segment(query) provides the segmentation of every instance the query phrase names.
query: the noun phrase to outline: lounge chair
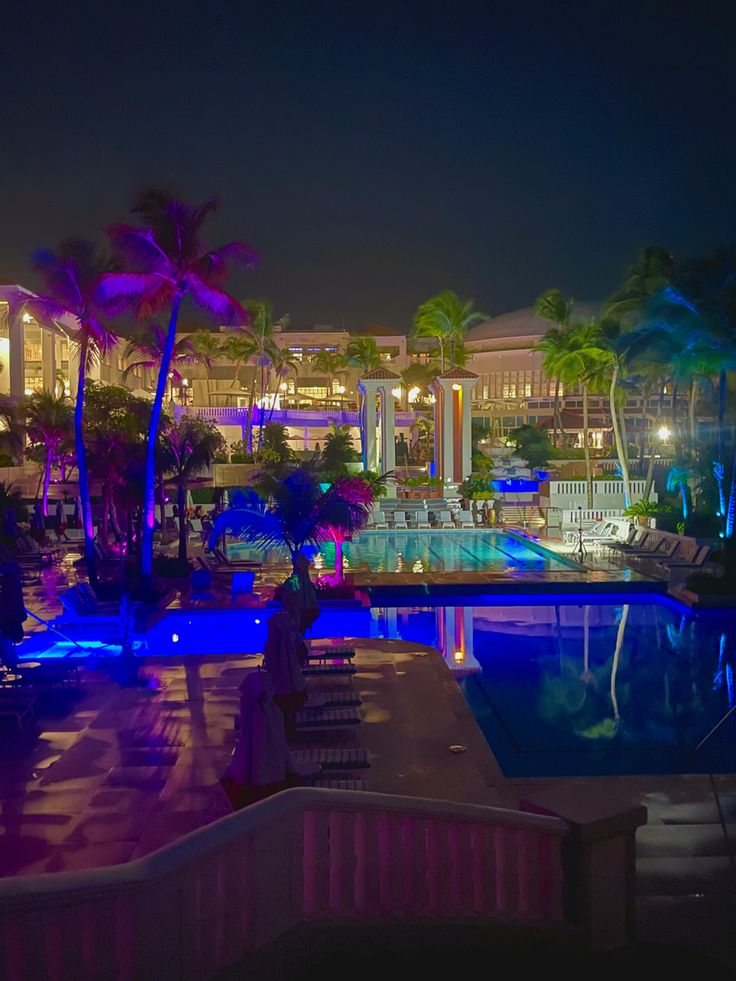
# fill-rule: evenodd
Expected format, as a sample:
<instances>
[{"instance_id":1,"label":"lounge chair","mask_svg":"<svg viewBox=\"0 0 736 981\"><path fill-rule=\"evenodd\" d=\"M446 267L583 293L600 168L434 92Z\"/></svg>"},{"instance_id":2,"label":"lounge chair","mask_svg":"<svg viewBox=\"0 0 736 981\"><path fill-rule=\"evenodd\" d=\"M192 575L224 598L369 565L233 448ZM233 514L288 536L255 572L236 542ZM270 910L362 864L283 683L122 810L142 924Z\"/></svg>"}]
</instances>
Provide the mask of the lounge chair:
<instances>
[{"instance_id":1,"label":"lounge chair","mask_svg":"<svg viewBox=\"0 0 736 981\"><path fill-rule=\"evenodd\" d=\"M343 728L358 724L363 720L357 707L317 707L315 708L302 708L296 712L296 724L297 730L314 730L326 728Z\"/></svg>"},{"instance_id":2,"label":"lounge chair","mask_svg":"<svg viewBox=\"0 0 736 981\"><path fill-rule=\"evenodd\" d=\"M429 519L429 513L425 508L420 510L417 510L410 520L410 527L415 530L426 529L430 529L431 527Z\"/></svg>"},{"instance_id":3,"label":"lounge chair","mask_svg":"<svg viewBox=\"0 0 736 981\"><path fill-rule=\"evenodd\" d=\"M201 519L197 518L193 518L189 520L187 532L188 538L192 538L201 539L203 529Z\"/></svg>"},{"instance_id":4,"label":"lounge chair","mask_svg":"<svg viewBox=\"0 0 736 981\"><path fill-rule=\"evenodd\" d=\"M370 766L370 755L364 748L342 747L338 748L326 747L308 749L292 750L290 755L296 764L319 764L323 770L334 769L366 768Z\"/></svg>"},{"instance_id":5,"label":"lounge chair","mask_svg":"<svg viewBox=\"0 0 736 981\"><path fill-rule=\"evenodd\" d=\"M393 526L395 530L408 530L409 526L406 517L406 512L402 511L395 511L393 517Z\"/></svg>"},{"instance_id":6,"label":"lounge chair","mask_svg":"<svg viewBox=\"0 0 736 981\"><path fill-rule=\"evenodd\" d=\"M472 512L468 510L460 510L457 519L457 525L461 528L475 528L475 521L474 523Z\"/></svg>"},{"instance_id":7,"label":"lounge chair","mask_svg":"<svg viewBox=\"0 0 736 981\"><path fill-rule=\"evenodd\" d=\"M307 647L307 657L310 662L340 660L348 660L354 658L356 654L355 648L345 645L315 645L309 644Z\"/></svg>"},{"instance_id":8,"label":"lounge chair","mask_svg":"<svg viewBox=\"0 0 736 981\"><path fill-rule=\"evenodd\" d=\"M447 510L440 511L437 519L437 523L440 528L443 529L455 528L456 526L452 519L451 511Z\"/></svg>"},{"instance_id":9,"label":"lounge chair","mask_svg":"<svg viewBox=\"0 0 736 981\"><path fill-rule=\"evenodd\" d=\"M704 545L702 546L697 546L694 552L690 553L691 558L678 559L670 560L666 559L658 561L655 565L655 570L671 579L673 574L678 575L685 574L703 568L710 555L711 551L710 546ZM688 556L687 551L683 555Z\"/></svg>"},{"instance_id":10,"label":"lounge chair","mask_svg":"<svg viewBox=\"0 0 736 981\"><path fill-rule=\"evenodd\" d=\"M626 541L613 546L614 550L623 554L640 549L645 545L647 541L653 542L654 538L650 529L639 526L632 529L631 533Z\"/></svg>"},{"instance_id":11,"label":"lounge chair","mask_svg":"<svg viewBox=\"0 0 736 981\"><path fill-rule=\"evenodd\" d=\"M255 578L255 571L251 570L237 570L232 572L231 594L233 598L243 595L252 596Z\"/></svg>"},{"instance_id":12,"label":"lounge chair","mask_svg":"<svg viewBox=\"0 0 736 981\"><path fill-rule=\"evenodd\" d=\"M213 557L219 564L232 569L258 569L262 568L262 562L257 560L243 559L233 559L228 556L217 546L211 553Z\"/></svg>"},{"instance_id":13,"label":"lounge chair","mask_svg":"<svg viewBox=\"0 0 736 981\"><path fill-rule=\"evenodd\" d=\"M22 730L23 724L35 720L38 705L37 698L32 694L26 694L10 689L0 689L0 717L11 718L15 721L18 730Z\"/></svg>"},{"instance_id":14,"label":"lounge chair","mask_svg":"<svg viewBox=\"0 0 736 981\"><path fill-rule=\"evenodd\" d=\"M362 700L357 692L356 693L352 688L347 688L333 691L309 690L307 698L304 708L330 708L354 706L362 704Z\"/></svg>"},{"instance_id":15,"label":"lounge chair","mask_svg":"<svg viewBox=\"0 0 736 981\"><path fill-rule=\"evenodd\" d=\"M639 551L629 552L627 554L629 561L633 563L646 563L650 561L666 561L670 559L674 559L677 552L680 547L680 543L676 537L665 537L654 543L652 548L645 548Z\"/></svg>"},{"instance_id":16,"label":"lounge chair","mask_svg":"<svg viewBox=\"0 0 736 981\"><path fill-rule=\"evenodd\" d=\"M302 666L302 674L305 676L323 676L346 675L353 675L357 673L356 667L350 663L344 662L325 661L314 659L309 659L306 664Z\"/></svg>"},{"instance_id":17,"label":"lounge chair","mask_svg":"<svg viewBox=\"0 0 736 981\"><path fill-rule=\"evenodd\" d=\"M375 521L374 528L377 530L388 530L388 519L390 515L390 512L378 511L375 516Z\"/></svg>"}]
</instances>

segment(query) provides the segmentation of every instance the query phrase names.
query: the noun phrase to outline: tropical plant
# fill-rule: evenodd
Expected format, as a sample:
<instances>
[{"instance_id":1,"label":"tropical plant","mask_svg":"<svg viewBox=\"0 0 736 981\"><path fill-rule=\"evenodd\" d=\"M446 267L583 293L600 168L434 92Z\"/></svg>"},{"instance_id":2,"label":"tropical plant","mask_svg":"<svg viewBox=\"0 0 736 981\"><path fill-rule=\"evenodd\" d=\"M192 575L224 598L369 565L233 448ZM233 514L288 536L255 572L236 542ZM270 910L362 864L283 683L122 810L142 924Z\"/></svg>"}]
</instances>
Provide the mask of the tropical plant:
<instances>
[{"instance_id":1,"label":"tropical plant","mask_svg":"<svg viewBox=\"0 0 736 981\"><path fill-rule=\"evenodd\" d=\"M271 371L274 376L274 389L270 404L268 420L271 423L281 385L286 377L292 372L296 378L299 367L299 363L290 351L281 348L276 346L271 357Z\"/></svg>"},{"instance_id":2,"label":"tropical plant","mask_svg":"<svg viewBox=\"0 0 736 981\"><path fill-rule=\"evenodd\" d=\"M187 562L186 490L190 481L209 467L217 454L226 447L225 439L215 426L195 417L188 416L166 428L161 437L160 464L164 473L172 480L176 487L179 516L179 534L178 557L181 562Z\"/></svg>"},{"instance_id":3,"label":"tropical plant","mask_svg":"<svg viewBox=\"0 0 736 981\"><path fill-rule=\"evenodd\" d=\"M90 580L96 583L97 573L87 459L83 428L87 373L95 362L105 357L118 340L106 322L97 291L100 277L116 269L117 263L92 242L82 239L69 239L61 243L56 253L45 249L38 250L32 257L33 268L42 280L44 292L24 301L24 307L41 323L62 320L73 330L72 341L78 348L77 388L74 416L74 435L83 531L85 562Z\"/></svg>"},{"instance_id":4,"label":"tropical plant","mask_svg":"<svg viewBox=\"0 0 736 981\"><path fill-rule=\"evenodd\" d=\"M631 503L622 511L625 517L654 517L663 513L667 513L671 510L668 504L645 499L641 499Z\"/></svg>"},{"instance_id":5,"label":"tropical plant","mask_svg":"<svg viewBox=\"0 0 736 981\"><path fill-rule=\"evenodd\" d=\"M101 500L100 524L98 537L103 546L108 544L111 518L118 538L123 538L123 528L128 528L127 512L140 506L136 479L130 479L141 469L144 451L144 443L151 406L147 399L135 396L123 386L87 382L84 434L85 443L89 450L89 473L99 484ZM125 512L123 520L119 521L118 510Z\"/></svg>"},{"instance_id":6,"label":"tropical plant","mask_svg":"<svg viewBox=\"0 0 736 981\"><path fill-rule=\"evenodd\" d=\"M351 337L347 345L344 360L345 366L357 368L361 375L365 375L381 366L381 355L377 344L374 338L369 336L360 335Z\"/></svg>"},{"instance_id":7,"label":"tropical plant","mask_svg":"<svg viewBox=\"0 0 736 981\"><path fill-rule=\"evenodd\" d=\"M25 409L28 439L33 444L38 444L41 449L43 465L43 483L42 504L43 514L48 515L48 493L53 467L61 455L63 443L70 442L73 431L73 410L71 400L65 395L58 396L49 391L43 390L28 397L25 403Z\"/></svg>"},{"instance_id":8,"label":"tropical plant","mask_svg":"<svg viewBox=\"0 0 736 981\"><path fill-rule=\"evenodd\" d=\"M555 387L553 413L553 445L557 447L558 433L561 428L560 421L560 392L561 380L558 373L558 365L559 359L566 349L567 340L574 304L574 300L565 296L559 289L549 289L539 296L534 305L534 311L537 316L554 324L534 348L543 354L542 366L547 378L554 379Z\"/></svg>"},{"instance_id":9,"label":"tropical plant","mask_svg":"<svg viewBox=\"0 0 736 981\"><path fill-rule=\"evenodd\" d=\"M337 425L334 420L329 419L330 429L325 437L321 457L321 465L325 473L333 477L346 473L347 464L353 460L355 453L349 425Z\"/></svg>"},{"instance_id":10,"label":"tropical plant","mask_svg":"<svg viewBox=\"0 0 736 981\"><path fill-rule=\"evenodd\" d=\"M108 273L102 277L98 291L99 298L111 308L121 310L133 306L139 319L149 320L168 308L169 319L147 434L141 554L141 570L145 589L152 583L153 539L155 512L155 454L164 396L176 340L176 334L181 304L187 297L221 324L247 324L247 315L238 302L221 288L234 262L251 268L255 261L255 253L243 243L237 241L210 251L203 245L202 227L206 218L216 209L214 198L196 206L190 206L157 189L149 189L139 196L131 211L140 218L141 226L118 224L108 229L112 242L133 267L132 271Z\"/></svg>"},{"instance_id":11,"label":"tropical plant","mask_svg":"<svg viewBox=\"0 0 736 981\"><path fill-rule=\"evenodd\" d=\"M286 426L277 422L269 422L262 427L263 437L255 456L255 462L267 466L282 465L293 459L293 453L288 443L288 431Z\"/></svg>"},{"instance_id":12,"label":"tropical plant","mask_svg":"<svg viewBox=\"0 0 736 981\"><path fill-rule=\"evenodd\" d=\"M127 379L130 373L140 368L154 370L161 364L167 341L167 333L161 326L152 323L144 326L129 339L123 351L123 357L127 364L122 374L123 380ZM192 342L188 336L176 339L171 352L167 386L172 400L175 385L180 385L183 377L180 368L183 364L192 362L194 351Z\"/></svg>"},{"instance_id":13,"label":"tropical plant","mask_svg":"<svg viewBox=\"0 0 736 981\"><path fill-rule=\"evenodd\" d=\"M233 363L233 379L231 383L231 388L235 387L238 383L242 369L255 354L257 349L257 342L251 333L244 329L230 331L223 340L221 346L222 353Z\"/></svg>"},{"instance_id":14,"label":"tropical plant","mask_svg":"<svg viewBox=\"0 0 736 981\"><path fill-rule=\"evenodd\" d=\"M591 509L593 505L592 480L592 472L589 442L589 395L591 388L591 377L607 357L601 347L601 332L598 323L593 321L572 325L565 333L565 345L556 362L556 369L563 384L571 388L576 384L580 384L582 391L583 415L583 448L586 467L587 505Z\"/></svg>"},{"instance_id":15,"label":"tropical plant","mask_svg":"<svg viewBox=\"0 0 736 981\"><path fill-rule=\"evenodd\" d=\"M429 299L419 306L414 319L414 332L416 337L433 337L437 339L440 351L440 362L443 372L446 366L445 350L448 343L453 351L452 364L455 364L454 351L455 345L461 343L468 330L474 325L487 319L487 314L475 310L473 300L462 300L452 290L445 290Z\"/></svg>"},{"instance_id":16,"label":"tropical plant","mask_svg":"<svg viewBox=\"0 0 736 981\"><path fill-rule=\"evenodd\" d=\"M458 489L459 494L464 498L469 500L478 499L479 494L489 494L488 499L492 499L495 495L491 486L492 476L489 470L473 472L463 480Z\"/></svg>"},{"instance_id":17,"label":"tropical plant","mask_svg":"<svg viewBox=\"0 0 736 981\"><path fill-rule=\"evenodd\" d=\"M332 397L334 387L333 383L338 375L346 370L345 357L338 351L321 350L311 358L311 365L319 372L328 378L328 397Z\"/></svg>"},{"instance_id":18,"label":"tropical plant","mask_svg":"<svg viewBox=\"0 0 736 981\"><path fill-rule=\"evenodd\" d=\"M532 471L545 468L549 463L552 446L546 431L534 425L523 425L510 431L507 438L512 444L516 453L526 462Z\"/></svg>"},{"instance_id":19,"label":"tropical plant","mask_svg":"<svg viewBox=\"0 0 736 981\"><path fill-rule=\"evenodd\" d=\"M274 321L272 304L268 299L247 299L244 304L247 311L250 325L250 332L254 340L255 348L252 355L256 368L253 377L250 395L246 437L249 451L252 451L253 431L253 408L255 401L256 384L259 383L259 433L258 442L260 447L264 437L264 417L267 386L270 373L273 365L278 356L278 349L274 337L276 327L288 324L288 317L284 316Z\"/></svg>"},{"instance_id":20,"label":"tropical plant","mask_svg":"<svg viewBox=\"0 0 736 981\"><path fill-rule=\"evenodd\" d=\"M319 548L328 540L335 540L335 531L349 535L363 528L383 478L366 478L366 474L342 477L323 490L321 474L310 460L283 469L277 473L263 472L258 489L263 498L269 502L266 510L255 508L250 504L242 508L238 502L215 519L210 540L212 544L228 532L237 535L259 549L286 548L297 572L297 561L307 543Z\"/></svg>"},{"instance_id":21,"label":"tropical plant","mask_svg":"<svg viewBox=\"0 0 736 981\"><path fill-rule=\"evenodd\" d=\"M666 488L668 492L680 493L681 502L682 518L683 523L687 522L689 514L689 505L688 501L689 493L689 483L691 476L691 472L689 468L675 465L671 467L667 474L666 483Z\"/></svg>"}]
</instances>

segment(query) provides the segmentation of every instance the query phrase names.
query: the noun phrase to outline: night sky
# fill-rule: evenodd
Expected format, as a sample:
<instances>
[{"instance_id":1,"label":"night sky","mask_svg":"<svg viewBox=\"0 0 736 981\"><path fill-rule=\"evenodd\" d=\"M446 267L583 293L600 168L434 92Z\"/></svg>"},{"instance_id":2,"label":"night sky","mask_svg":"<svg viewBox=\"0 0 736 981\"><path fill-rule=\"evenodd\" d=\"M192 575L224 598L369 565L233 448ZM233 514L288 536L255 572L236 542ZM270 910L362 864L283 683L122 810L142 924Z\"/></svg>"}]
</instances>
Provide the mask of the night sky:
<instances>
[{"instance_id":1,"label":"night sky","mask_svg":"<svg viewBox=\"0 0 736 981\"><path fill-rule=\"evenodd\" d=\"M54 245L68 233L96 234L108 221L124 219L136 188L161 183L193 201L218 194L222 209L210 226L212 245L240 237L260 251L259 269L236 274L232 289L239 297L266 296L295 323L334 323L358 331L375 322L407 331L417 304L444 288L454 289L494 316L531 303L541 290L554 286L582 299L602 298L612 290L639 247L655 242L687 255L736 238L736 129L735 4L725 3L528 3L522 2L260 3L8 3L3 12L0 169L0 281L35 285L27 257L37 245Z\"/></svg>"}]
</instances>

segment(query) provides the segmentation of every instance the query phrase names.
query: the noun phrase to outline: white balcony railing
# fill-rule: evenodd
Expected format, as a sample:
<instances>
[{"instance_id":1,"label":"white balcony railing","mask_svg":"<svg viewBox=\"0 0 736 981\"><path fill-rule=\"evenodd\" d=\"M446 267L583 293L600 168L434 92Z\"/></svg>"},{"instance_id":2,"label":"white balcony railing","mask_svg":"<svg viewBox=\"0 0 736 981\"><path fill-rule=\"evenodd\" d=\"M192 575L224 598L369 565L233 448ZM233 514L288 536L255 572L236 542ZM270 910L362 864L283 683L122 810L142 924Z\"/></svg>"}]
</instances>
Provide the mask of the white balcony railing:
<instances>
[{"instance_id":1,"label":"white balcony railing","mask_svg":"<svg viewBox=\"0 0 736 981\"><path fill-rule=\"evenodd\" d=\"M576 931L589 946L616 946L625 940L632 900L633 835L646 812L641 807L593 825L574 825L553 816L431 800L366 793L300 788L286 791L207 826L146 857L109 868L0 880L0 976L11 981L50 979L145 981L149 979L199 979L208 977L304 921L334 922L371 918L483 918Z\"/></svg>"}]
</instances>

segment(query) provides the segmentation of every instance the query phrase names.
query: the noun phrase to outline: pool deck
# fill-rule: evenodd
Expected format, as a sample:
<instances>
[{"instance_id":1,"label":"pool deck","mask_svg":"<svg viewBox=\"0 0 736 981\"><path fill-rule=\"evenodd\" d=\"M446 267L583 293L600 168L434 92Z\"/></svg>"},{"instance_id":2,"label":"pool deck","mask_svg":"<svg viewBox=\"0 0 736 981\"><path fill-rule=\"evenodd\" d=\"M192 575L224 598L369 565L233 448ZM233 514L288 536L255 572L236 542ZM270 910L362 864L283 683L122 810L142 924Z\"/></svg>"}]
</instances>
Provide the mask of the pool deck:
<instances>
[{"instance_id":1,"label":"pool deck","mask_svg":"<svg viewBox=\"0 0 736 981\"><path fill-rule=\"evenodd\" d=\"M142 664L148 687L120 687L111 674L112 663L82 669L83 685L79 695L40 716L38 733L23 739L3 739L0 751L0 784L2 788L0 871L2 875L29 875L121 863L142 855L231 811L218 782L235 741L234 719L239 703L238 684L260 658L190 657L183 661L148 659ZM551 807L615 809L640 803L648 807L649 823L637 833L639 933L651 942L683 945L736 969L736 938L731 926L736 909L736 870L728 849L708 776L505 780L447 665L436 650L408 642L355 639L357 675L331 682L340 686L353 685L362 698L362 723L349 729L315 732L299 737L293 746L359 745L370 751L371 767L353 772L373 791L511 807L526 797ZM736 828L736 775L715 777L728 830Z\"/></svg>"}]
</instances>

